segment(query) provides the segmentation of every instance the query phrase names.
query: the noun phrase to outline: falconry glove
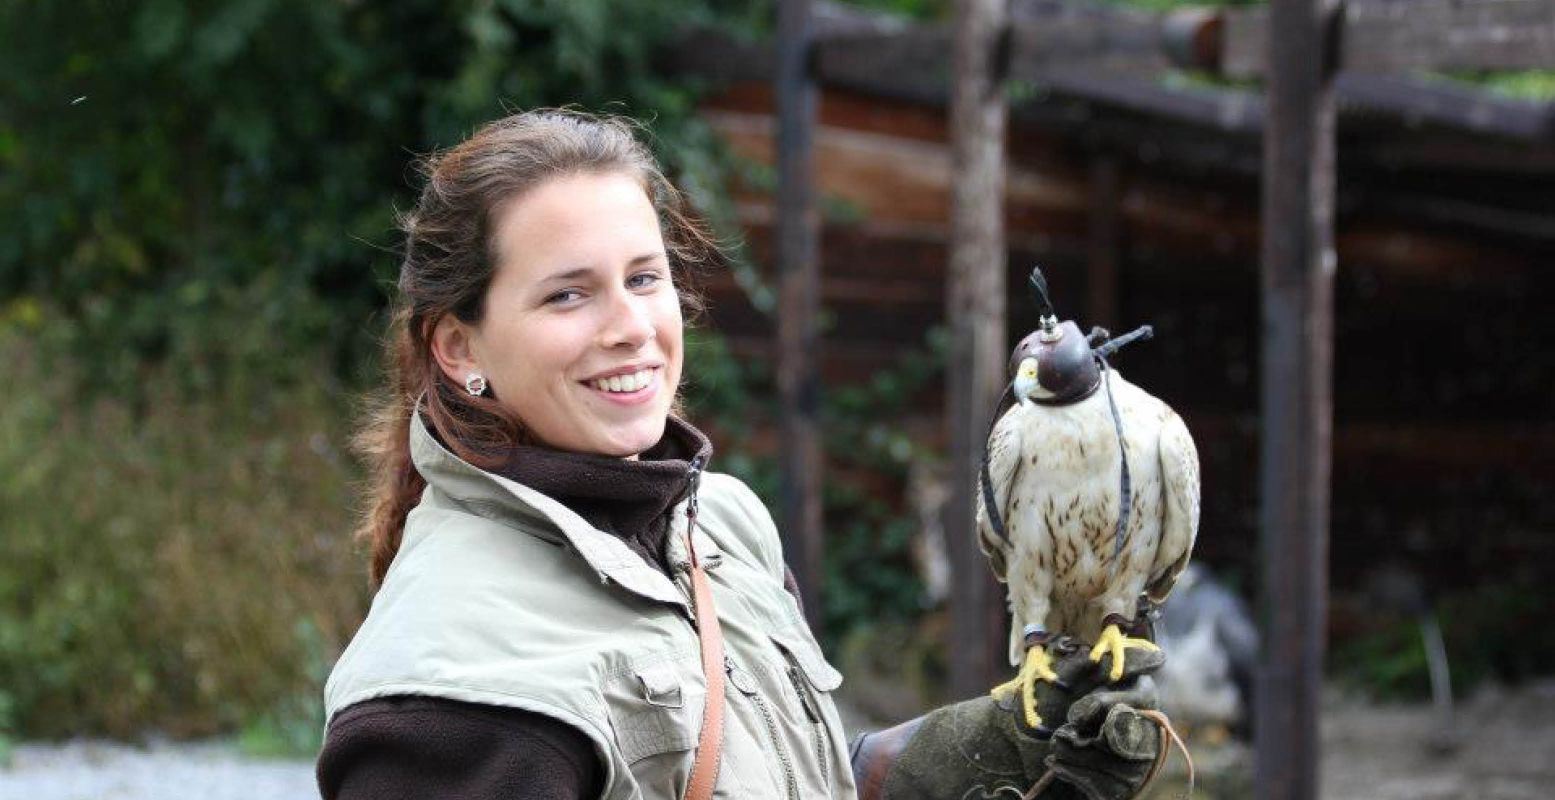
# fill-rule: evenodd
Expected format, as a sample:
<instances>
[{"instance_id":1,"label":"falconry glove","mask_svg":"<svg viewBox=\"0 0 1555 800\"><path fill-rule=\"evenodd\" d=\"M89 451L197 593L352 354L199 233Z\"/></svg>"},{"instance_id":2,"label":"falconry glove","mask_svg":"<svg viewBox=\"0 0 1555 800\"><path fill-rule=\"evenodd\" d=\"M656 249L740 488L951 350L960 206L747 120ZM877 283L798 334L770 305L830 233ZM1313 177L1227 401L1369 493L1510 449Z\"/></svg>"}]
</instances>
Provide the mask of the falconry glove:
<instances>
[{"instance_id":1,"label":"falconry glove","mask_svg":"<svg viewBox=\"0 0 1555 800\"><path fill-rule=\"evenodd\" d=\"M1128 651L1123 680L1112 683L1082 649L1053 662L1059 681L1037 685L1037 702L1043 720L1067 721L1056 729L1026 727L1018 700L999 702L987 696L948 705L891 729L861 735L854 741L852 762L861 800L961 800L969 798L1018 800L1039 783L1045 784L1036 797L1052 800L1123 800L1134 796L1144 784L1160 749L1160 735L1154 723L1138 714L1135 709L1156 707L1155 685L1148 675L1165 661L1160 652L1136 650Z\"/></svg>"},{"instance_id":2,"label":"falconry glove","mask_svg":"<svg viewBox=\"0 0 1555 800\"><path fill-rule=\"evenodd\" d=\"M1160 651L1130 650L1126 657L1123 680L1114 684L1102 682L1068 707L1064 723L1053 734L1046 763L1059 780L1073 788L1087 800L1115 800L1134 797L1145 787L1156 768L1163 743L1161 725L1148 714L1158 708L1156 687L1150 674L1165 661Z\"/></svg>"}]
</instances>

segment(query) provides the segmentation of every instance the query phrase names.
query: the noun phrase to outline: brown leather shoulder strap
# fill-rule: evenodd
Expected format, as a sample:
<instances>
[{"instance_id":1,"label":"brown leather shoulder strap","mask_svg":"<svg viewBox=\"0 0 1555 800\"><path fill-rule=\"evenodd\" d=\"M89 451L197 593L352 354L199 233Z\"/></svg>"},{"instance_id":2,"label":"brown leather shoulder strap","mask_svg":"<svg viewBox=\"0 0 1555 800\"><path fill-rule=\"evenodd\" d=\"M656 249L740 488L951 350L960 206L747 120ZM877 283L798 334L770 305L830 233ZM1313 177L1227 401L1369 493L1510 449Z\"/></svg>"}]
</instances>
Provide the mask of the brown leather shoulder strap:
<instances>
[{"instance_id":1,"label":"brown leather shoulder strap","mask_svg":"<svg viewBox=\"0 0 1555 800\"><path fill-rule=\"evenodd\" d=\"M686 542L691 563L690 575L693 599L693 610L698 630L703 671L706 681L706 697L702 724L685 800L711 800L721 757L725 692L724 652L720 626L713 602L709 580L701 565L694 546L695 511L689 515Z\"/></svg>"}]
</instances>

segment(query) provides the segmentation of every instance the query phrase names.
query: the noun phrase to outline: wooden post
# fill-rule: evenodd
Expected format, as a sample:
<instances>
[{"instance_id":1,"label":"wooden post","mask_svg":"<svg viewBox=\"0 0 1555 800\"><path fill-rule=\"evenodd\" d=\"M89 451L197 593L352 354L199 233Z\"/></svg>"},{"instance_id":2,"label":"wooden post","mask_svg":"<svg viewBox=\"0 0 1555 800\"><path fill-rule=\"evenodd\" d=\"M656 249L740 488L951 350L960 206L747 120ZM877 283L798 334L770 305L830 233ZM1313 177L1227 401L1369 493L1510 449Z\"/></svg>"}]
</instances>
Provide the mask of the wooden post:
<instances>
[{"instance_id":1,"label":"wooden post","mask_svg":"<svg viewBox=\"0 0 1555 800\"><path fill-rule=\"evenodd\" d=\"M950 114L953 173L948 301L951 341L946 368L952 495L946 511L945 528L952 570L950 654L951 688L957 698L985 692L1007 668L996 656L1007 640L1003 624L1003 591L998 591L984 556L978 550L972 528L976 480L992 413L1006 380L1005 298L1007 261L1004 227L1006 101L996 56L1001 52L1007 13L1005 0L961 0L957 5L953 53L954 69Z\"/></svg>"},{"instance_id":2,"label":"wooden post","mask_svg":"<svg viewBox=\"0 0 1555 800\"><path fill-rule=\"evenodd\" d=\"M1333 279L1336 266L1332 231L1335 182L1335 108L1333 97L1336 3L1332 0L1273 0L1269 15L1268 114L1263 140L1262 235L1262 294L1264 343L1262 353L1261 526L1264 637L1256 719L1256 796L1273 800L1313 800L1319 793L1318 716L1325 644L1332 398Z\"/></svg>"},{"instance_id":3,"label":"wooden post","mask_svg":"<svg viewBox=\"0 0 1555 800\"><path fill-rule=\"evenodd\" d=\"M798 583L803 604L813 630L819 633L821 616L820 595L822 539L821 471L823 463L819 431L818 329L817 322L819 269L817 241L819 221L813 187L813 142L816 119L817 94L809 68L811 17L809 0L779 0L778 55L774 84L777 110L777 157L778 167L776 251L780 275L779 316L779 387L782 400L782 524L785 555Z\"/></svg>"}]
</instances>

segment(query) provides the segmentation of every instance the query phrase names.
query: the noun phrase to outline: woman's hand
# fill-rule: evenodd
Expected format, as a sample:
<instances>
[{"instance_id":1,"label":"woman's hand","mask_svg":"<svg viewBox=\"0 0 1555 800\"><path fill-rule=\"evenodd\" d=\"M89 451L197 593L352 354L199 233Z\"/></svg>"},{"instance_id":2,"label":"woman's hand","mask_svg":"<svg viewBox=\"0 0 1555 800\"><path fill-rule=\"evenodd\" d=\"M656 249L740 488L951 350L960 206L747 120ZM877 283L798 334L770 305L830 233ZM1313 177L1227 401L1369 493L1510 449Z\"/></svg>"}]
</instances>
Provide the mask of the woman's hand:
<instances>
[{"instance_id":1,"label":"woman's hand","mask_svg":"<svg viewBox=\"0 0 1555 800\"><path fill-rule=\"evenodd\" d=\"M1157 691L1151 674L1164 663L1164 655L1158 651L1128 650L1123 675L1120 681L1099 683L1067 707L1063 724L1052 734L1046 763L1058 781L1068 784L1089 800L1112 800L1135 797L1148 781L1162 746L1162 730L1156 720L1145 714L1158 708Z\"/></svg>"},{"instance_id":2,"label":"woman's hand","mask_svg":"<svg viewBox=\"0 0 1555 800\"><path fill-rule=\"evenodd\" d=\"M1139 712L1157 706L1156 691L1151 675L1165 660L1160 652L1130 650L1121 680L1111 683L1082 649L1060 656L1054 665L1059 681L1038 684L1038 710L1043 720L1062 723L1055 729L1031 729L1022 721L1018 699L999 704L987 696L949 705L897 727L860 736L853 745L853 765L861 800L962 800L966 798L1021 798L1040 783L1042 787L1033 797L1114 800L1133 797L1144 786L1161 747L1161 736L1155 722Z\"/></svg>"}]
</instances>

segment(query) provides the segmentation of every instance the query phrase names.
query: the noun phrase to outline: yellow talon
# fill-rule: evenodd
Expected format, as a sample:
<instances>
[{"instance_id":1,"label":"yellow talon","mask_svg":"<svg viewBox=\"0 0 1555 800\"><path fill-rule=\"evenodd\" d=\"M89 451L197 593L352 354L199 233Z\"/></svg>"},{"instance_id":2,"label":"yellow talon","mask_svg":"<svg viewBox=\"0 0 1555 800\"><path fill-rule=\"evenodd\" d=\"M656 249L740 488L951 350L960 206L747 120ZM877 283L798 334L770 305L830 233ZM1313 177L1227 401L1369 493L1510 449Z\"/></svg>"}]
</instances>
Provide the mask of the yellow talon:
<instances>
[{"instance_id":1,"label":"yellow talon","mask_svg":"<svg viewBox=\"0 0 1555 800\"><path fill-rule=\"evenodd\" d=\"M1103 655L1111 655L1112 660L1108 679L1113 682L1119 681L1123 675L1126 649L1131 647L1153 651L1160 649L1153 643L1145 639L1124 636L1116 624L1108 624L1089 654L1090 661L1099 663Z\"/></svg>"},{"instance_id":2,"label":"yellow talon","mask_svg":"<svg viewBox=\"0 0 1555 800\"><path fill-rule=\"evenodd\" d=\"M1035 729L1040 726L1041 720L1036 710L1035 683L1039 680L1056 682L1058 677L1051 667L1051 659L1043 646L1034 646L1027 649L1021 666L1015 678L992 689L989 694L997 700L1001 700L1010 693L1018 690L1021 695L1023 715L1028 726Z\"/></svg>"}]
</instances>

